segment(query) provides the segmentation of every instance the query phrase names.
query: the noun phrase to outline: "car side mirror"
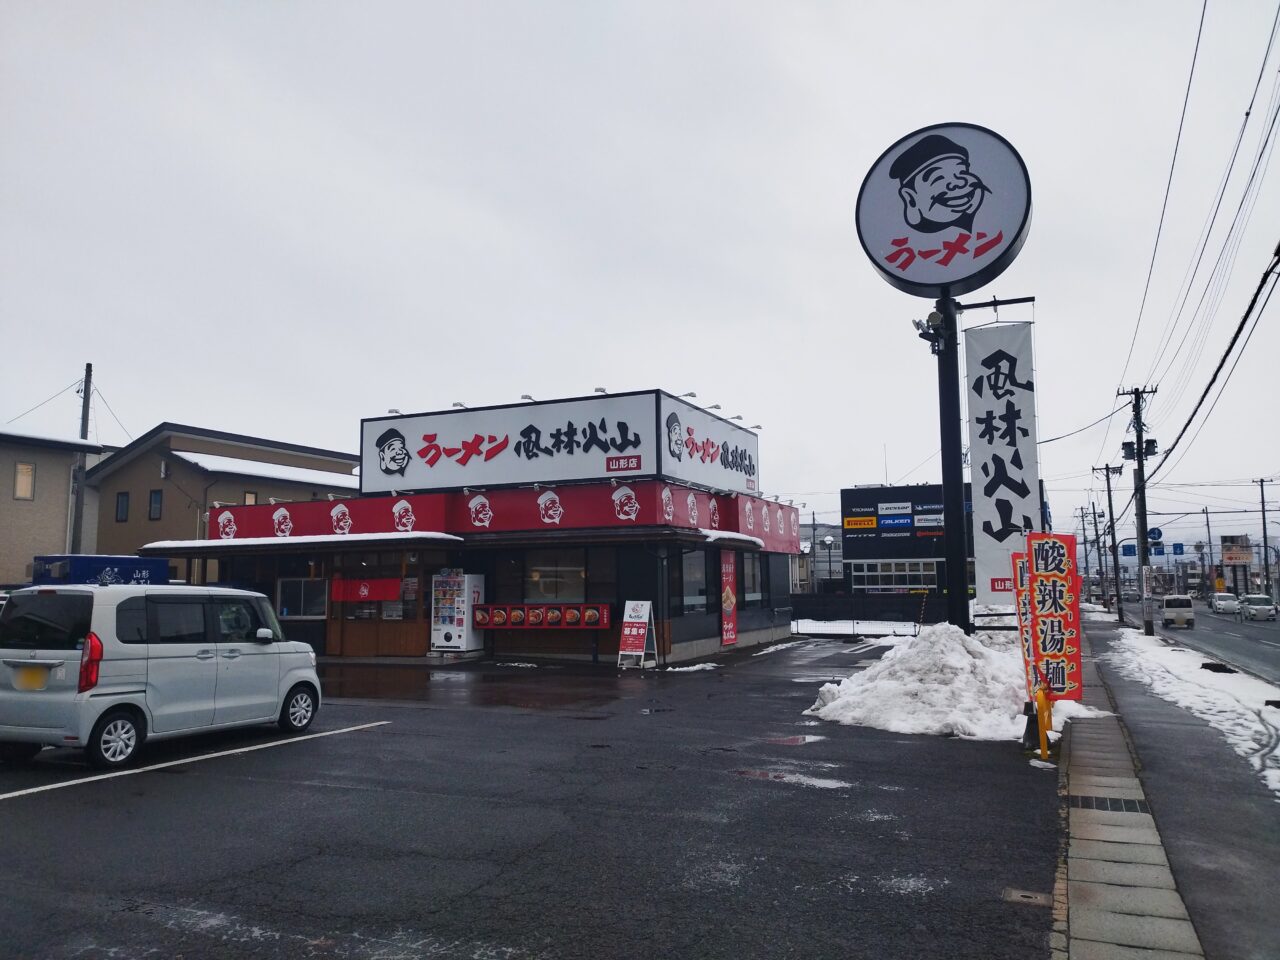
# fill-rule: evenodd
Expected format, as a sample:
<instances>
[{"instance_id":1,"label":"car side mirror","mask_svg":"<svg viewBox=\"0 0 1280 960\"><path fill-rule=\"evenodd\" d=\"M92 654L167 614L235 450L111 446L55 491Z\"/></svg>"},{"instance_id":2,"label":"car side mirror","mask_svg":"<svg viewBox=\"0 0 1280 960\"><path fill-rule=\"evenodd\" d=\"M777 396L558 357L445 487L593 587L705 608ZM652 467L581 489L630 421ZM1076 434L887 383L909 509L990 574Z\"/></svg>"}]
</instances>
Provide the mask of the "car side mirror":
<instances>
[{"instance_id":1,"label":"car side mirror","mask_svg":"<svg viewBox=\"0 0 1280 960\"><path fill-rule=\"evenodd\" d=\"M255 636L256 641L260 643L270 643L275 641L275 636L272 630L266 627L257 629Z\"/></svg>"}]
</instances>

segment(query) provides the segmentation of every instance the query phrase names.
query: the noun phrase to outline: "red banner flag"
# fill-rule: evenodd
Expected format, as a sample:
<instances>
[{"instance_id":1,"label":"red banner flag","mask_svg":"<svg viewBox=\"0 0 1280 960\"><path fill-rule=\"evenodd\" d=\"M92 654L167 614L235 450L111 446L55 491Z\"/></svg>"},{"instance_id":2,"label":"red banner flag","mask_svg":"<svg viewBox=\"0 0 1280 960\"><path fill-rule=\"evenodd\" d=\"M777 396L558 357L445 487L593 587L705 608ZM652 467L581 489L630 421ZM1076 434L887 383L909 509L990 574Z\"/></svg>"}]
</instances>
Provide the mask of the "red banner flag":
<instances>
[{"instance_id":1,"label":"red banner flag","mask_svg":"<svg viewBox=\"0 0 1280 960\"><path fill-rule=\"evenodd\" d=\"M1076 566L1076 541L1073 535L1050 533L1030 533L1027 538L1033 665L1037 681L1044 686L1050 700L1081 700L1083 695L1080 621L1080 579Z\"/></svg>"}]
</instances>

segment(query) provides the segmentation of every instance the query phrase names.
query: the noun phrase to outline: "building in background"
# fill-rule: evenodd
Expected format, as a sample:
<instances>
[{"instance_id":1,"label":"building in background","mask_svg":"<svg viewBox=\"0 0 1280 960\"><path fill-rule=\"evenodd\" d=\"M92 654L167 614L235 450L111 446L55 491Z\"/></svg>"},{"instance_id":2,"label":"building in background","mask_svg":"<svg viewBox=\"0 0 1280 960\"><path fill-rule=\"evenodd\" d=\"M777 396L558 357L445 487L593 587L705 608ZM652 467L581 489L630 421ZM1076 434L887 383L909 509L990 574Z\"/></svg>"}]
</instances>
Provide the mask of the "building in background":
<instances>
[{"instance_id":1,"label":"building in background","mask_svg":"<svg viewBox=\"0 0 1280 960\"><path fill-rule=\"evenodd\" d=\"M73 506L72 488L73 472L78 456L84 454L91 465L102 457L103 446L86 440L44 437L3 431L0 435L0 587L20 586L30 582L34 555L66 553L70 549ZM86 490L83 528L87 533L81 548L90 553L95 549L93 532L96 524L97 501L91 490Z\"/></svg>"}]
</instances>

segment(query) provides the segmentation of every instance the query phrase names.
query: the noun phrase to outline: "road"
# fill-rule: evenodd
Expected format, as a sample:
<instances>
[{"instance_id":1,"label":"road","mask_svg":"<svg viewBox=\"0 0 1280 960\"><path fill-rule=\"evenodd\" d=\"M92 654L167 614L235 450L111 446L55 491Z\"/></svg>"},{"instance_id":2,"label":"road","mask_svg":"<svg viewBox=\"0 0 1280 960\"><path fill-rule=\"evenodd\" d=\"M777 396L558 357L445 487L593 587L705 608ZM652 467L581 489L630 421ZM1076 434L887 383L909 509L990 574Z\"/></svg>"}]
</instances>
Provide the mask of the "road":
<instances>
[{"instance_id":1,"label":"road","mask_svg":"<svg viewBox=\"0 0 1280 960\"><path fill-rule=\"evenodd\" d=\"M1274 684L1280 685L1280 621L1237 621L1233 615L1212 613L1206 605L1196 601L1196 626L1190 629L1177 627L1161 628L1158 619L1156 623L1157 632L1170 639L1221 659Z\"/></svg>"},{"instance_id":2,"label":"road","mask_svg":"<svg viewBox=\"0 0 1280 960\"><path fill-rule=\"evenodd\" d=\"M832 641L808 641L758 658L745 651L714 672L647 674L490 664L472 671L350 666L327 671L326 686L351 698L327 703L314 729L330 736L288 741L269 728L153 746L143 762L195 761L99 780L69 751L48 752L29 770L0 769L5 895L0 901L1 955L46 960L163 957L325 958L391 960L418 958L797 957L1022 959L1047 953L1051 909L1006 901L1005 887L1051 894L1059 844L1058 776L1030 766L1016 744L904 735L814 721L803 715L821 683L867 666L877 649Z\"/></svg>"}]
</instances>

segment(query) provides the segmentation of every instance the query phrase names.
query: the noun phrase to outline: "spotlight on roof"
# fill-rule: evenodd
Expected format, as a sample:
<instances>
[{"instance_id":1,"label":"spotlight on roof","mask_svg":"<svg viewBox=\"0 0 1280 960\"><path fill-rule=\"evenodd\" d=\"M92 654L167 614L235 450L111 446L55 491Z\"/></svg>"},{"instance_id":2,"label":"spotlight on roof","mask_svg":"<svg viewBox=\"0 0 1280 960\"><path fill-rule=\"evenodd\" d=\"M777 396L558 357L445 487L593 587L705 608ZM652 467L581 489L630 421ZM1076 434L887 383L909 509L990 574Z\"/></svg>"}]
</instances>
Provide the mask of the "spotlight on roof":
<instances>
[{"instance_id":1,"label":"spotlight on roof","mask_svg":"<svg viewBox=\"0 0 1280 960\"><path fill-rule=\"evenodd\" d=\"M688 392L680 395L679 394L679 398L696 398L697 396L696 392Z\"/></svg>"},{"instance_id":2,"label":"spotlight on roof","mask_svg":"<svg viewBox=\"0 0 1280 960\"><path fill-rule=\"evenodd\" d=\"M532 402L536 402L532 396L528 394L522 394L520 397L521 400L527 400Z\"/></svg>"},{"instance_id":3,"label":"spotlight on roof","mask_svg":"<svg viewBox=\"0 0 1280 960\"><path fill-rule=\"evenodd\" d=\"M469 409L466 405L460 402L452 402L452 408Z\"/></svg>"},{"instance_id":4,"label":"spotlight on roof","mask_svg":"<svg viewBox=\"0 0 1280 960\"><path fill-rule=\"evenodd\" d=\"M598 386L594 388L593 392L607 395L608 391L604 388Z\"/></svg>"}]
</instances>

